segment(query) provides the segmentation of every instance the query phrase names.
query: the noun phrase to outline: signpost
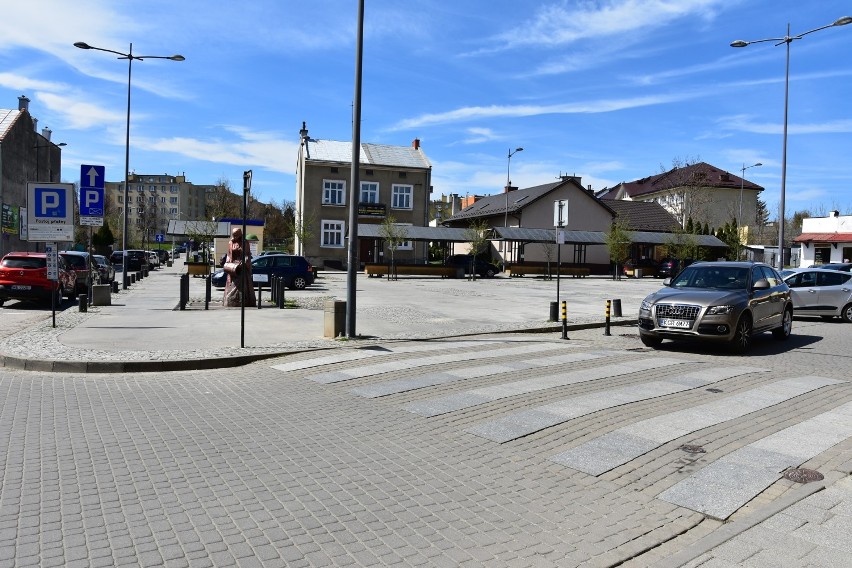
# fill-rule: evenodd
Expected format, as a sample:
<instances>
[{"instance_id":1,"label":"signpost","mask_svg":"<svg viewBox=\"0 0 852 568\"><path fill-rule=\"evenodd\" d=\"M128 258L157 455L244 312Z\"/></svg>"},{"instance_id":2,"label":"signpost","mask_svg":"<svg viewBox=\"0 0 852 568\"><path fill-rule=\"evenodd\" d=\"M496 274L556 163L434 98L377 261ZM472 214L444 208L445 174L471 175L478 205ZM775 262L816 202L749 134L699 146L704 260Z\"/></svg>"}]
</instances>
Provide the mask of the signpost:
<instances>
[{"instance_id":1,"label":"signpost","mask_svg":"<svg viewBox=\"0 0 852 568\"><path fill-rule=\"evenodd\" d=\"M52 242L45 245L46 260L47 278L49 282L55 282L55 286L59 288L59 267L58 248L56 243ZM55 329L56 303L57 294L52 289L51 294L52 320L52 325Z\"/></svg>"},{"instance_id":2,"label":"signpost","mask_svg":"<svg viewBox=\"0 0 852 568\"><path fill-rule=\"evenodd\" d=\"M83 165L81 167L79 203L80 213L80 224L87 226L102 226L104 221L104 184L105 166Z\"/></svg>"},{"instance_id":3,"label":"signpost","mask_svg":"<svg viewBox=\"0 0 852 568\"><path fill-rule=\"evenodd\" d=\"M561 253L561 246L564 242L564 234L563 227L567 224L568 214L568 199L554 201L554 225L556 228L555 239L557 246L557 291L556 300L557 306L560 298Z\"/></svg>"},{"instance_id":4,"label":"signpost","mask_svg":"<svg viewBox=\"0 0 852 568\"><path fill-rule=\"evenodd\" d=\"M73 196L74 188L73 184L59 183L27 182L27 189L28 204L27 209L27 228L29 241L44 242L60 242L64 241L73 242L74 238L74 203Z\"/></svg>"}]
</instances>

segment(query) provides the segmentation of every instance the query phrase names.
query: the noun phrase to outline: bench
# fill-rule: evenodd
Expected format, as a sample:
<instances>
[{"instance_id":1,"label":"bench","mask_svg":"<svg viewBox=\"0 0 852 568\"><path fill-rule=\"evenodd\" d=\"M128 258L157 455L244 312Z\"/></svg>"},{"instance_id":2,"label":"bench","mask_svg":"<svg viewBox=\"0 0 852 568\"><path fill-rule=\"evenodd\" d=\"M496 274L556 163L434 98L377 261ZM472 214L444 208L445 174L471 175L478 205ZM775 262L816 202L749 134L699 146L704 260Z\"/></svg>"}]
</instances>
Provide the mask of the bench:
<instances>
[{"instance_id":1,"label":"bench","mask_svg":"<svg viewBox=\"0 0 852 568\"><path fill-rule=\"evenodd\" d=\"M547 265L525 265L514 265L507 268L508 275L512 277L521 277L525 275L543 275L547 274ZM589 276L591 272L589 268L585 267L568 267L562 266L558 274L574 277L584 277ZM550 274L555 275L557 272L557 266L551 265L550 270Z\"/></svg>"},{"instance_id":2,"label":"bench","mask_svg":"<svg viewBox=\"0 0 852 568\"><path fill-rule=\"evenodd\" d=\"M436 265L403 265L395 265L396 275L433 276L439 276L443 278L454 278L463 276L463 270L456 267ZM364 269L365 273L368 277L379 277L387 275L390 269L390 265L380 264L366 264Z\"/></svg>"}]
</instances>

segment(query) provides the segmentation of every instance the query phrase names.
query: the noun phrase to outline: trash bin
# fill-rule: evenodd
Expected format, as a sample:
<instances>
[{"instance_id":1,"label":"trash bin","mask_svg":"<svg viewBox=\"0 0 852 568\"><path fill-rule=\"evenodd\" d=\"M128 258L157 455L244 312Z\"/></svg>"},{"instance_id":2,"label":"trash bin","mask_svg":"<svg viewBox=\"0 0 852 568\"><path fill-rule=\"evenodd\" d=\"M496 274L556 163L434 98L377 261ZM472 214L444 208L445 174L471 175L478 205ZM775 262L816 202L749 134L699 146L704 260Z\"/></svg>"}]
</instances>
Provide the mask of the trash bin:
<instances>
[{"instance_id":1,"label":"trash bin","mask_svg":"<svg viewBox=\"0 0 852 568\"><path fill-rule=\"evenodd\" d=\"M549 321L554 322L560 321L559 312L559 302L554 301L550 303L550 310Z\"/></svg>"},{"instance_id":2,"label":"trash bin","mask_svg":"<svg viewBox=\"0 0 852 568\"><path fill-rule=\"evenodd\" d=\"M336 338L345 333L346 312L346 301L328 300L324 304L324 337L329 338Z\"/></svg>"}]
</instances>

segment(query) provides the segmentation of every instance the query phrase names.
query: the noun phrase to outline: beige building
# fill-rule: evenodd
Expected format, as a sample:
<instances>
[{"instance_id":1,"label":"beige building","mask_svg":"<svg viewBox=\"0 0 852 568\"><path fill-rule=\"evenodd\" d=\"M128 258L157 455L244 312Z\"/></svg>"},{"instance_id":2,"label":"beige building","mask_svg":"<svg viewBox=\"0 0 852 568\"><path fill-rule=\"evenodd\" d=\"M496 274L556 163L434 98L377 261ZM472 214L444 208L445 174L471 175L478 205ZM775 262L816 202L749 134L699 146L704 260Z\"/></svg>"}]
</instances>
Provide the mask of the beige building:
<instances>
[{"instance_id":1,"label":"beige building","mask_svg":"<svg viewBox=\"0 0 852 568\"><path fill-rule=\"evenodd\" d=\"M303 122L296 174L296 223L304 228L295 235L295 252L304 256L317 267L342 268L347 267L347 240L349 233L352 147L352 143L311 138ZM414 140L411 147L361 143L357 211L358 224L380 224L391 216L397 224L422 227L428 226L431 185L431 164L420 146L419 140ZM386 255L381 238L359 238L358 258L361 264L383 262ZM402 262L425 262L428 256L428 242L411 240L404 243L395 252L395 260Z\"/></svg>"},{"instance_id":2,"label":"beige building","mask_svg":"<svg viewBox=\"0 0 852 568\"><path fill-rule=\"evenodd\" d=\"M170 220L206 220L206 194L215 186L207 185L196 185L187 181L185 175L153 174L141 174L129 174L128 209L129 240L132 246L140 246L143 239L147 242L152 242L155 234L166 234ZM124 198L124 181L116 182L105 182L105 197L108 204L106 209L114 211L123 219L125 203ZM122 230L119 224L119 235Z\"/></svg>"},{"instance_id":3,"label":"beige building","mask_svg":"<svg viewBox=\"0 0 852 568\"><path fill-rule=\"evenodd\" d=\"M654 202L665 208L685 227L690 218L696 223L707 224L712 229L721 227L735 219L739 227L744 227L754 224L757 212L757 202L759 194L765 188L702 161L685 167L679 167L660 174L628 182L623 182L613 187L601 190L597 194L602 200L622 200Z\"/></svg>"},{"instance_id":4,"label":"beige building","mask_svg":"<svg viewBox=\"0 0 852 568\"><path fill-rule=\"evenodd\" d=\"M453 227L466 227L473 221L483 221L492 227L554 229L553 243L529 242L518 240L492 240L491 258L509 264L524 262L544 262L557 259L555 224L555 204L560 201L567 201L567 216L563 217L565 231L593 232L604 232L608 230L615 216L614 211L594 196L590 188L583 188L580 176L561 176L560 181L524 189L505 188L503 193L480 198L445 221L445 225ZM608 253L605 247L587 242L574 242L563 245L560 252L562 261L571 264L590 264L609 265Z\"/></svg>"}]
</instances>

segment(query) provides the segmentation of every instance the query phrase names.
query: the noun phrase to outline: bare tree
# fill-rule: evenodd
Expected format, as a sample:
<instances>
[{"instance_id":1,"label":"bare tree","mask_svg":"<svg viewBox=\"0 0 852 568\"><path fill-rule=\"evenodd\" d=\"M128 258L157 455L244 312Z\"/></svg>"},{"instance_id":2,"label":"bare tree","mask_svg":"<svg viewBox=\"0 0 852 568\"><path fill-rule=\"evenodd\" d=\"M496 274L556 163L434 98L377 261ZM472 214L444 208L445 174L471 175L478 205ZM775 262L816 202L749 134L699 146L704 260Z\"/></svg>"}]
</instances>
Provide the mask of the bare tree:
<instances>
[{"instance_id":1,"label":"bare tree","mask_svg":"<svg viewBox=\"0 0 852 568\"><path fill-rule=\"evenodd\" d=\"M540 243L547 263L547 269L546 273L545 278L549 280L552 279L551 264L553 259L555 243L550 241Z\"/></svg>"},{"instance_id":2,"label":"bare tree","mask_svg":"<svg viewBox=\"0 0 852 568\"><path fill-rule=\"evenodd\" d=\"M682 227L686 226L687 219L691 218L696 221L705 221L710 218L713 205L712 192L708 190L706 173L694 167L701 162L698 157L685 159L675 158L672 162L672 169L666 170L661 164L660 168L662 176L658 180L661 189L665 194L663 206L675 215Z\"/></svg>"},{"instance_id":3,"label":"bare tree","mask_svg":"<svg viewBox=\"0 0 852 568\"><path fill-rule=\"evenodd\" d=\"M316 214L313 212L306 216L303 215L301 211L294 211L293 215L285 221L289 233L293 235L294 242L296 243L294 247L294 253L302 256L304 248L304 243L313 238L316 225Z\"/></svg>"}]
</instances>

